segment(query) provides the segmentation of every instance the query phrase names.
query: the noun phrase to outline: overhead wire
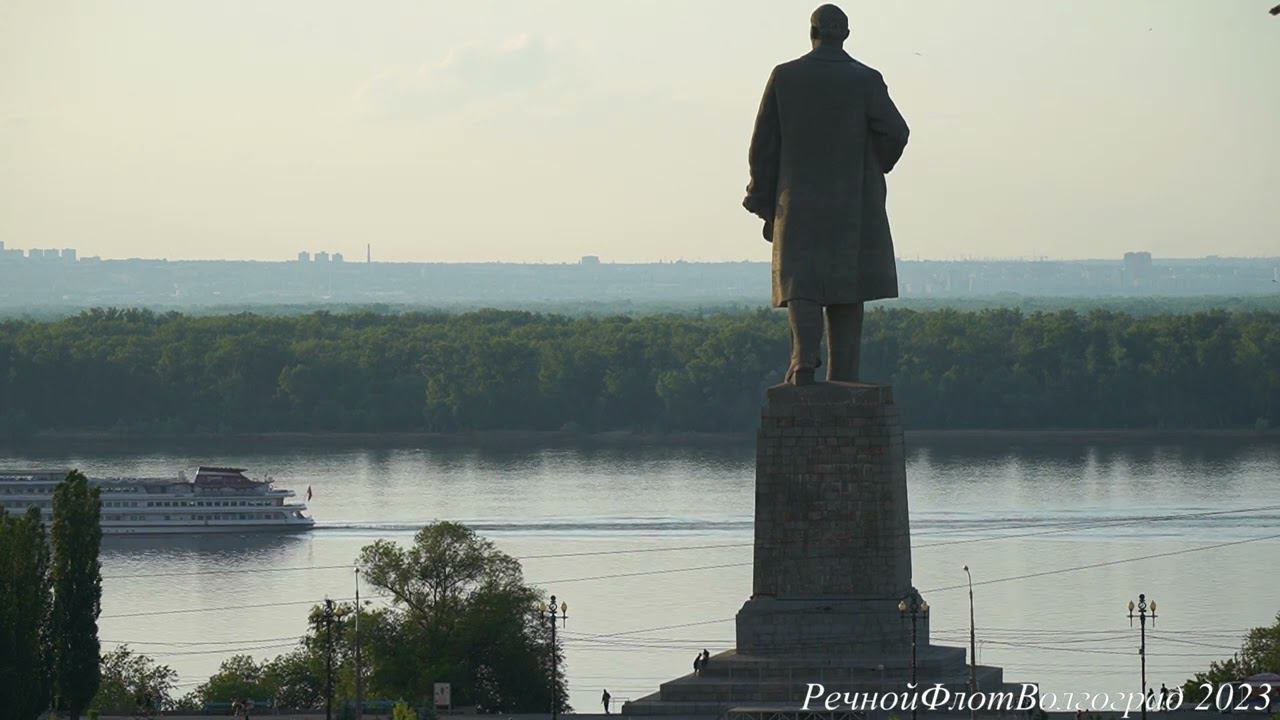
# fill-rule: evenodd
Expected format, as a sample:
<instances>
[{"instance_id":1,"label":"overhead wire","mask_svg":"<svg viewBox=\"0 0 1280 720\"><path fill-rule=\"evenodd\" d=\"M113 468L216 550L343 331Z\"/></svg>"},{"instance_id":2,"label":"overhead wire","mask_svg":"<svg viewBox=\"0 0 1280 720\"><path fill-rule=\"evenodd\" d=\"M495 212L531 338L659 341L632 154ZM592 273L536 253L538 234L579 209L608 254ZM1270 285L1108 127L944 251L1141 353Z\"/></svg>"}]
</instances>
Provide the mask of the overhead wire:
<instances>
[{"instance_id":1,"label":"overhead wire","mask_svg":"<svg viewBox=\"0 0 1280 720\"><path fill-rule=\"evenodd\" d=\"M977 530L991 530L1014 529L1044 525L1045 529L1024 533L1002 534L914 545L912 549L918 549L1065 533L1077 530L1224 515L1280 510L1280 504L1275 505L1169 514L1083 520L1057 520L1037 523L1029 521L1011 525L953 529L946 531L914 533L915 537L968 533ZM119 580L147 578L231 574L271 573L318 570L355 569L355 563L275 568L225 568L189 571L168 571L111 575L104 575L103 579ZM555 553L513 556L517 560L553 559L595 556L605 556L715 549L753 547L753 542L687 545L670 547L653 547ZM708 569L731 566L732 564L702 566ZM612 575L600 579L613 579Z\"/></svg>"}]
</instances>

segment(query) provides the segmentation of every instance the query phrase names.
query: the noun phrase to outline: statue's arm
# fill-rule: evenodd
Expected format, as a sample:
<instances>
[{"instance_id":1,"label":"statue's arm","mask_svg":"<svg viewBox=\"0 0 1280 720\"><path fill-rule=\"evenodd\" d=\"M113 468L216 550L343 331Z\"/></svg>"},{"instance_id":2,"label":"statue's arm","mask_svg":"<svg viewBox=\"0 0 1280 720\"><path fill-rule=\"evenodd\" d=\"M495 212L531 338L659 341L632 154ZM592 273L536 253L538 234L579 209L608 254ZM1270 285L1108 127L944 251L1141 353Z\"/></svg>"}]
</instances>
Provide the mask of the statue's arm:
<instances>
[{"instance_id":1,"label":"statue's arm","mask_svg":"<svg viewBox=\"0 0 1280 720\"><path fill-rule=\"evenodd\" d=\"M868 112L869 128L875 150L884 173L890 172L902 155L908 141L909 129L904 119L888 93L887 86L881 77L876 77Z\"/></svg>"},{"instance_id":2,"label":"statue's arm","mask_svg":"<svg viewBox=\"0 0 1280 720\"><path fill-rule=\"evenodd\" d=\"M774 219L781 145L780 126L776 94L774 90L774 76L771 75L765 89L758 113L749 151L750 179L743 205L749 211L770 223Z\"/></svg>"}]
</instances>

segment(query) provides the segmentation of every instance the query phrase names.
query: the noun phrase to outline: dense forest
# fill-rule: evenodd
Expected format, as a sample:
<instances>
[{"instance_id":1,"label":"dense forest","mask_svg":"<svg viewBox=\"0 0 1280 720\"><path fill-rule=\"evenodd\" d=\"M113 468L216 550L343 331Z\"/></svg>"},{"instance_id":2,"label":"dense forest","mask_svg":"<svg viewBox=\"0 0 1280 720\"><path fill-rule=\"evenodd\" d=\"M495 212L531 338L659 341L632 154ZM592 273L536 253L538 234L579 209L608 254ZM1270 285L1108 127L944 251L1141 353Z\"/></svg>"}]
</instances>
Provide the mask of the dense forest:
<instances>
[{"instance_id":1,"label":"dense forest","mask_svg":"<svg viewBox=\"0 0 1280 720\"><path fill-rule=\"evenodd\" d=\"M871 308L926 310L949 309L974 312L989 309L1014 309L1024 313L1075 310L1082 313L1104 310L1138 316L1203 312L1218 310L1234 312L1280 311L1280 293L1248 295L1200 295L1178 296L1155 295L1067 296L1023 295L1015 292L989 295L942 296L907 296L870 303ZM768 286L761 292L753 294L752 299L706 298L697 302L609 299L592 302L540 300L489 306L500 309L514 309L573 317L625 315L635 316L652 315L705 316L751 312L767 307ZM197 305L154 304L133 306L159 313L178 312L195 316L222 315L244 313L272 316L308 314L319 311L346 314L458 313L473 309L475 304L461 301L448 304L325 301L301 303L277 302ZM76 316L90 306L73 304L37 304L5 305L0 302L0 320L51 321Z\"/></svg>"},{"instance_id":2,"label":"dense forest","mask_svg":"<svg viewBox=\"0 0 1280 720\"><path fill-rule=\"evenodd\" d=\"M710 316L576 317L493 310L461 314L431 313L186 316L135 310L95 310L51 322L0 322L0 433L11 437L41 430L103 429L142 433L313 431L627 430L646 431L744 431L755 427L763 389L781 379L789 349L785 314L768 310ZM892 383L907 426L917 428L1248 428L1280 425L1280 311L1135 316L1103 310L1042 312L878 309L868 314L862 375L870 381Z\"/></svg>"}]
</instances>

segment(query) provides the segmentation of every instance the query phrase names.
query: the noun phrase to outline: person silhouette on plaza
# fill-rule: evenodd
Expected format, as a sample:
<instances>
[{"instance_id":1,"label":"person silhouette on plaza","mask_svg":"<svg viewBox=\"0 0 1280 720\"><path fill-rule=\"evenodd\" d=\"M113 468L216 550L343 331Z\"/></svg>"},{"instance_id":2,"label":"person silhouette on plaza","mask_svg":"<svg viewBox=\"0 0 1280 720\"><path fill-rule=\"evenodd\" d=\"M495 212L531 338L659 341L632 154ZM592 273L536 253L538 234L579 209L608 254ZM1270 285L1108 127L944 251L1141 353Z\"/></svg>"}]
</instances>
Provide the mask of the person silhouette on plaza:
<instances>
[{"instance_id":1,"label":"person silhouette on plaza","mask_svg":"<svg viewBox=\"0 0 1280 720\"><path fill-rule=\"evenodd\" d=\"M1169 708L1169 691L1166 685L1162 682L1160 690L1160 708L1161 712L1167 712Z\"/></svg>"},{"instance_id":2,"label":"person silhouette on plaza","mask_svg":"<svg viewBox=\"0 0 1280 720\"><path fill-rule=\"evenodd\" d=\"M701 654L701 670L705 672L709 662L710 654L708 650L704 649Z\"/></svg>"},{"instance_id":3,"label":"person silhouette on plaza","mask_svg":"<svg viewBox=\"0 0 1280 720\"><path fill-rule=\"evenodd\" d=\"M606 715L610 714L610 710L611 696L606 687L603 691L601 700L604 708L604 712Z\"/></svg>"},{"instance_id":4,"label":"person silhouette on plaza","mask_svg":"<svg viewBox=\"0 0 1280 720\"><path fill-rule=\"evenodd\" d=\"M695 656L693 663L694 675L696 676L701 674L702 666L702 654L700 653Z\"/></svg>"}]
</instances>

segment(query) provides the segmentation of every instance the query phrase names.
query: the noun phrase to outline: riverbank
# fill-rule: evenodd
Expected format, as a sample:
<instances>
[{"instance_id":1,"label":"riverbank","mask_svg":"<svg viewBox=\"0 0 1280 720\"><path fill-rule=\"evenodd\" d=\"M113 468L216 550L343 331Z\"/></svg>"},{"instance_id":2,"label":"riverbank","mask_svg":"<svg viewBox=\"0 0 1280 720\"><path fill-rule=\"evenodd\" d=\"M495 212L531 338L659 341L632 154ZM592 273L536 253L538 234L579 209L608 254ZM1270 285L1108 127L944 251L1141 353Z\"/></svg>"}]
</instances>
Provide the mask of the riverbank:
<instances>
[{"instance_id":1,"label":"riverbank","mask_svg":"<svg viewBox=\"0 0 1280 720\"><path fill-rule=\"evenodd\" d=\"M284 432L174 435L156 434L137 434L98 430L42 431L23 438L0 441L0 448L59 445L134 444L229 444L263 446L413 447L422 445L501 446L523 445L538 446L575 445L610 447L627 447L649 445L686 446L731 446L754 443L755 433L739 432L712 433L704 432L657 433L618 431L592 433L571 431L496 431L441 433L427 432ZM1184 429L1082 428L1037 429L1008 428L1004 429L921 429L904 431L907 444L967 442L1022 444L1161 443L1210 440L1254 442L1280 442L1280 429Z\"/></svg>"}]
</instances>

